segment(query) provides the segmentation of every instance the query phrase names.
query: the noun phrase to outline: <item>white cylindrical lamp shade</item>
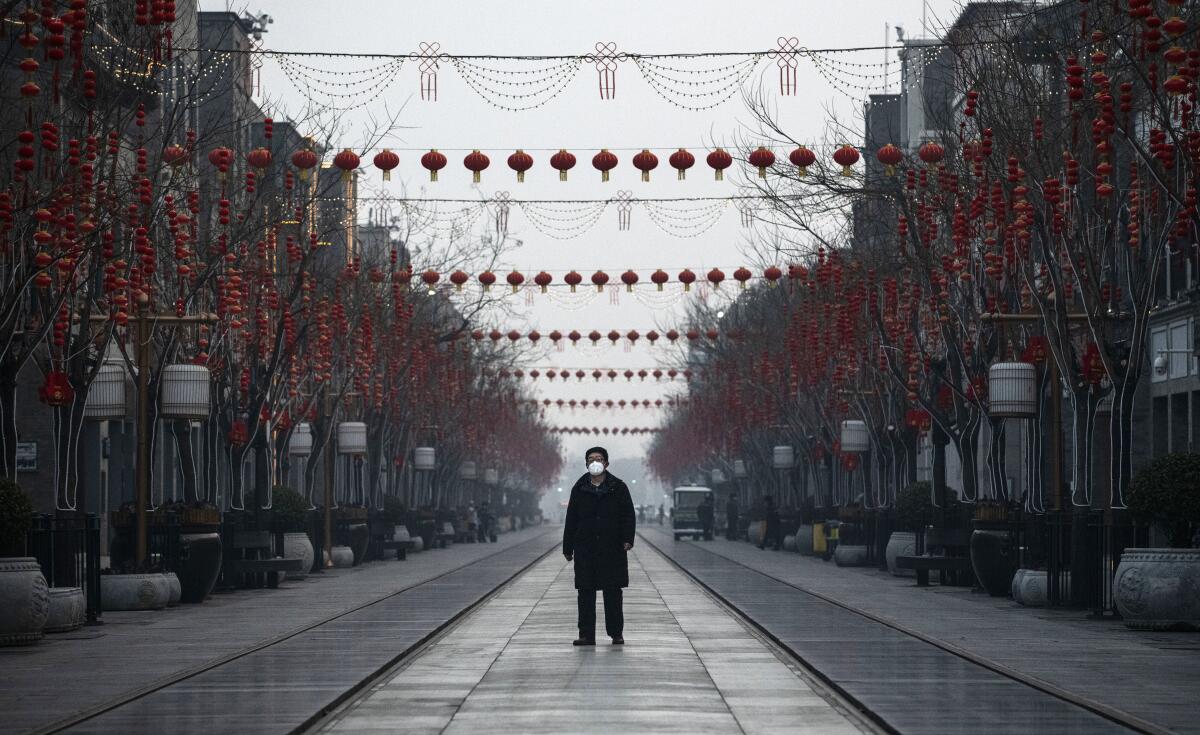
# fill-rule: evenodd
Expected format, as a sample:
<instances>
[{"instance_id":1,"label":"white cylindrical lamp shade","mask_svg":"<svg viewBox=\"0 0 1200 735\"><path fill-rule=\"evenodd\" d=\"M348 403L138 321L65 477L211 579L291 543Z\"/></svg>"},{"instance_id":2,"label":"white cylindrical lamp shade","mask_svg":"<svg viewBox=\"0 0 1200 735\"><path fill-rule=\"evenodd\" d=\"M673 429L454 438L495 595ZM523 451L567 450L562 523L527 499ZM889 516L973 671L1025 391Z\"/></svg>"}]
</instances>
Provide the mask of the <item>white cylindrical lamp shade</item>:
<instances>
[{"instance_id":1,"label":"white cylindrical lamp shade","mask_svg":"<svg viewBox=\"0 0 1200 735\"><path fill-rule=\"evenodd\" d=\"M776 469L790 469L794 467L795 463L794 448L789 445L774 446L773 453L773 467Z\"/></svg>"},{"instance_id":2,"label":"white cylindrical lamp shade","mask_svg":"<svg viewBox=\"0 0 1200 735\"><path fill-rule=\"evenodd\" d=\"M477 470L476 463L470 460L461 462L459 474L461 479L466 480L475 480L477 477Z\"/></svg>"},{"instance_id":3,"label":"white cylindrical lamp shade","mask_svg":"<svg viewBox=\"0 0 1200 735\"><path fill-rule=\"evenodd\" d=\"M310 455L313 447L313 436L310 424L305 422L297 425L290 436L289 443L289 454L301 456Z\"/></svg>"},{"instance_id":4,"label":"white cylindrical lamp shade","mask_svg":"<svg viewBox=\"0 0 1200 735\"><path fill-rule=\"evenodd\" d=\"M735 478L746 478L748 475L746 465L744 460L739 459L733 461L733 474Z\"/></svg>"},{"instance_id":5,"label":"white cylindrical lamp shade","mask_svg":"<svg viewBox=\"0 0 1200 735\"><path fill-rule=\"evenodd\" d=\"M710 477L712 484L717 485L724 483L726 479L724 473L721 469L713 469L710 474Z\"/></svg>"},{"instance_id":6,"label":"white cylindrical lamp shade","mask_svg":"<svg viewBox=\"0 0 1200 735\"><path fill-rule=\"evenodd\" d=\"M127 396L126 371L121 363L113 361L105 361L100 367L89 389L84 415L89 420L120 420L127 416Z\"/></svg>"},{"instance_id":7,"label":"white cylindrical lamp shade","mask_svg":"<svg viewBox=\"0 0 1200 735\"><path fill-rule=\"evenodd\" d=\"M1033 364L1021 362L1006 362L993 364L989 370L989 412L992 417L1015 418L1033 418L1037 412L1037 390L1036 369Z\"/></svg>"},{"instance_id":8,"label":"white cylindrical lamp shade","mask_svg":"<svg viewBox=\"0 0 1200 735\"><path fill-rule=\"evenodd\" d=\"M207 419L210 414L210 397L211 381L209 369L205 366L188 364L177 364L164 367L161 376L161 404L160 417L168 419Z\"/></svg>"},{"instance_id":9,"label":"white cylindrical lamp shade","mask_svg":"<svg viewBox=\"0 0 1200 735\"><path fill-rule=\"evenodd\" d=\"M498 470L491 468L486 468L484 474L484 480L485 484L492 486L498 485L499 481L499 477Z\"/></svg>"},{"instance_id":10,"label":"white cylindrical lamp shade","mask_svg":"<svg viewBox=\"0 0 1200 735\"><path fill-rule=\"evenodd\" d=\"M841 439L840 444L842 452L867 452L870 448L870 439L868 430L865 422L861 420L844 420L841 426Z\"/></svg>"},{"instance_id":11,"label":"white cylindrical lamp shade","mask_svg":"<svg viewBox=\"0 0 1200 735\"><path fill-rule=\"evenodd\" d=\"M416 470L429 471L436 469L436 455L435 448L431 447L416 447L414 450L414 466Z\"/></svg>"},{"instance_id":12,"label":"white cylindrical lamp shade","mask_svg":"<svg viewBox=\"0 0 1200 735\"><path fill-rule=\"evenodd\" d=\"M337 450L339 454L365 454L367 450L367 428L365 422L340 422L337 427Z\"/></svg>"}]
</instances>

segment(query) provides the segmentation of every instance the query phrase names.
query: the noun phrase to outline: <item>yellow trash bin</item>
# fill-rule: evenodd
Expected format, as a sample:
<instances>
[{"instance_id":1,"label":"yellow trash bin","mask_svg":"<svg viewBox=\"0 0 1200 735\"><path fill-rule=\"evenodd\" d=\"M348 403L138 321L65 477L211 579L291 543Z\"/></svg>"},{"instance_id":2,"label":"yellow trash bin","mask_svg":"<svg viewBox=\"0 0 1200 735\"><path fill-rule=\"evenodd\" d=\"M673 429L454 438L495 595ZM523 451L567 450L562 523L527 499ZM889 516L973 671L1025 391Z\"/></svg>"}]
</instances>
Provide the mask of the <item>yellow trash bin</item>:
<instances>
[{"instance_id":1,"label":"yellow trash bin","mask_svg":"<svg viewBox=\"0 0 1200 735\"><path fill-rule=\"evenodd\" d=\"M825 522L813 522L813 552L817 554L824 554L826 550Z\"/></svg>"}]
</instances>

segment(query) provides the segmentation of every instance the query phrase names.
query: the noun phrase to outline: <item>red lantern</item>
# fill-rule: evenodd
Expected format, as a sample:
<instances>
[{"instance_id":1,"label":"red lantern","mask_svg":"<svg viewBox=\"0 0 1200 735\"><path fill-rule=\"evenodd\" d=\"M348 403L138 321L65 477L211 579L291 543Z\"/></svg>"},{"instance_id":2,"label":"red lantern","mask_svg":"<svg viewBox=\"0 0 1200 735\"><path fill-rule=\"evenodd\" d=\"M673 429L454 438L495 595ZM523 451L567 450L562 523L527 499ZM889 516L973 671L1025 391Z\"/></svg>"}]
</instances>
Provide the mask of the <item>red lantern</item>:
<instances>
[{"instance_id":1,"label":"red lantern","mask_svg":"<svg viewBox=\"0 0 1200 735\"><path fill-rule=\"evenodd\" d=\"M446 156L435 149L432 149L421 157L421 165L430 172L430 182L438 182L438 172L446 166L448 162Z\"/></svg>"},{"instance_id":2,"label":"red lantern","mask_svg":"<svg viewBox=\"0 0 1200 735\"><path fill-rule=\"evenodd\" d=\"M553 277L549 273L542 271L535 276L534 281L540 288L542 293L546 293L549 285L553 281Z\"/></svg>"},{"instance_id":3,"label":"red lantern","mask_svg":"<svg viewBox=\"0 0 1200 735\"><path fill-rule=\"evenodd\" d=\"M350 181L353 173L360 164L360 157L349 148L343 150L334 157L333 162L334 166L341 170L341 175L342 181L346 182Z\"/></svg>"},{"instance_id":4,"label":"red lantern","mask_svg":"<svg viewBox=\"0 0 1200 735\"><path fill-rule=\"evenodd\" d=\"M572 293L576 293L576 288L582 281L582 276L576 271L573 270L564 276L564 280L569 286Z\"/></svg>"},{"instance_id":5,"label":"red lantern","mask_svg":"<svg viewBox=\"0 0 1200 735\"><path fill-rule=\"evenodd\" d=\"M518 331L514 329L510 331L507 335L511 342L516 342L520 340L523 335Z\"/></svg>"},{"instance_id":6,"label":"red lantern","mask_svg":"<svg viewBox=\"0 0 1200 735\"><path fill-rule=\"evenodd\" d=\"M614 329L609 332L607 336L614 345L619 340L621 336L619 332Z\"/></svg>"},{"instance_id":7,"label":"red lantern","mask_svg":"<svg viewBox=\"0 0 1200 735\"><path fill-rule=\"evenodd\" d=\"M483 286L485 292L490 291L490 287L495 283L497 278L496 275L490 271L485 271L478 276L478 280Z\"/></svg>"},{"instance_id":8,"label":"red lantern","mask_svg":"<svg viewBox=\"0 0 1200 735\"><path fill-rule=\"evenodd\" d=\"M938 164L944 159L944 149L940 144L931 141L923 144L918 150L918 155L922 161L931 166Z\"/></svg>"},{"instance_id":9,"label":"red lantern","mask_svg":"<svg viewBox=\"0 0 1200 735\"><path fill-rule=\"evenodd\" d=\"M559 175L560 181L567 181L568 177L568 171L576 165L576 157L565 149L561 149L551 157L550 162L552 167L559 171Z\"/></svg>"},{"instance_id":10,"label":"red lantern","mask_svg":"<svg viewBox=\"0 0 1200 735\"><path fill-rule=\"evenodd\" d=\"M656 168L658 164L658 157L647 149L643 149L640 153L636 154L633 158L633 165L641 171L641 180L644 182L650 182L650 172Z\"/></svg>"},{"instance_id":11,"label":"red lantern","mask_svg":"<svg viewBox=\"0 0 1200 735\"><path fill-rule=\"evenodd\" d=\"M602 175L602 181L607 182L610 178L610 171L617 166L618 162L617 156L606 149L603 149L593 157L592 162L593 167L600 171Z\"/></svg>"},{"instance_id":12,"label":"red lantern","mask_svg":"<svg viewBox=\"0 0 1200 735\"><path fill-rule=\"evenodd\" d=\"M511 287L513 293L517 293L525 278L520 272L514 270L507 275L506 280Z\"/></svg>"},{"instance_id":13,"label":"red lantern","mask_svg":"<svg viewBox=\"0 0 1200 735\"><path fill-rule=\"evenodd\" d=\"M553 330L549 335L550 340L556 343L560 341L563 337L562 333L558 330Z\"/></svg>"},{"instance_id":14,"label":"red lantern","mask_svg":"<svg viewBox=\"0 0 1200 735\"><path fill-rule=\"evenodd\" d=\"M440 281L440 276L435 270L428 270L421 274L421 278L427 287L430 293L432 293L436 285Z\"/></svg>"},{"instance_id":15,"label":"red lantern","mask_svg":"<svg viewBox=\"0 0 1200 735\"><path fill-rule=\"evenodd\" d=\"M656 284L658 291L663 291L664 284L669 281L669 275L664 271L658 268L651 276L651 281Z\"/></svg>"},{"instance_id":16,"label":"red lantern","mask_svg":"<svg viewBox=\"0 0 1200 735\"><path fill-rule=\"evenodd\" d=\"M576 330L572 330L567 336L570 341L574 344L578 342L582 337L580 333Z\"/></svg>"},{"instance_id":17,"label":"red lantern","mask_svg":"<svg viewBox=\"0 0 1200 735\"><path fill-rule=\"evenodd\" d=\"M740 267L733 273L734 277L739 283L741 289L745 289L747 283L752 276L751 271L744 267Z\"/></svg>"},{"instance_id":18,"label":"red lantern","mask_svg":"<svg viewBox=\"0 0 1200 735\"><path fill-rule=\"evenodd\" d=\"M480 174L484 170L490 165L490 159L478 150L474 150L465 157L463 163L466 168L473 173L472 179L473 183L480 183L481 179Z\"/></svg>"},{"instance_id":19,"label":"red lantern","mask_svg":"<svg viewBox=\"0 0 1200 735\"><path fill-rule=\"evenodd\" d=\"M695 282L697 277L690 269L685 269L679 273L678 280L683 284L685 293L686 292L690 291L691 284Z\"/></svg>"},{"instance_id":20,"label":"red lantern","mask_svg":"<svg viewBox=\"0 0 1200 735\"><path fill-rule=\"evenodd\" d=\"M640 333L636 330L630 330L626 335L626 339L628 339L631 343L635 344L637 340L641 337Z\"/></svg>"},{"instance_id":21,"label":"red lantern","mask_svg":"<svg viewBox=\"0 0 1200 735\"><path fill-rule=\"evenodd\" d=\"M224 147L216 147L208 155L208 161L219 171L219 178L223 181L229 167L232 163L234 154L231 149Z\"/></svg>"},{"instance_id":22,"label":"red lantern","mask_svg":"<svg viewBox=\"0 0 1200 735\"><path fill-rule=\"evenodd\" d=\"M384 149L374 156L373 160L374 166L383 172L383 181L391 181L391 171L399 165L400 160L398 155L389 149Z\"/></svg>"},{"instance_id":23,"label":"red lantern","mask_svg":"<svg viewBox=\"0 0 1200 735\"><path fill-rule=\"evenodd\" d=\"M673 343L678 340L680 336L679 332L674 329L669 329L665 334L666 338Z\"/></svg>"},{"instance_id":24,"label":"red lantern","mask_svg":"<svg viewBox=\"0 0 1200 735\"><path fill-rule=\"evenodd\" d=\"M263 147L259 147L254 149L247 154L246 158L248 163L254 168L260 171L260 172L268 168L272 160L271 154L269 150Z\"/></svg>"},{"instance_id":25,"label":"red lantern","mask_svg":"<svg viewBox=\"0 0 1200 735\"><path fill-rule=\"evenodd\" d=\"M707 280L712 284L714 288L719 288L720 284L725 278L725 274L719 268L712 268L707 275Z\"/></svg>"},{"instance_id":26,"label":"red lantern","mask_svg":"<svg viewBox=\"0 0 1200 735\"><path fill-rule=\"evenodd\" d=\"M789 154L789 159L798 169L799 176L806 176L808 167L812 166L816 162L815 154L804 146L800 146Z\"/></svg>"},{"instance_id":27,"label":"red lantern","mask_svg":"<svg viewBox=\"0 0 1200 735\"><path fill-rule=\"evenodd\" d=\"M533 158L522 150L519 149L508 157L507 162L508 166L517 173L517 180L519 184L525 181L525 172L533 166Z\"/></svg>"},{"instance_id":28,"label":"red lantern","mask_svg":"<svg viewBox=\"0 0 1200 735\"><path fill-rule=\"evenodd\" d=\"M858 162L860 155L856 148L849 145L843 145L834 152L833 157L834 161L842 166L842 176L849 177L853 173L851 167Z\"/></svg>"},{"instance_id":29,"label":"red lantern","mask_svg":"<svg viewBox=\"0 0 1200 735\"><path fill-rule=\"evenodd\" d=\"M450 281L454 284L456 291L461 292L465 284L469 279L469 275L461 270L455 270L450 276Z\"/></svg>"},{"instance_id":30,"label":"red lantern","mask_svg":"<svg viewBox=\"0 0 1200 735\"><path fill-rule=\"evenodd\" d=\"M669 161L670 165L677 170L677 176L678 180L684 180L686 177L686 170L692 167L695 162L695 156L682 147L670 156Z\"/></svg>"},{"instance_id":31,"label":"red lantern","mask_svg":"<svg viewBox=\"0 0 1200 735\"><path fill-rule=\"evenodd\" d=\"M623 283L627 286L627 291L632 292L634 286L638 282L639 278L638 274L632 270L628 270L622 274L621 279Z\"/></svg>"},{"instance_id":32,"label":"red lantern","mask_svg":"<svg viewBox=\"0 0 1200 735\"><path fill-rule=\"evenodd\" d=\"M883 164L885 168L884 172L886 176L895 176L895 168L903 159L903 152L895 145L889 143L880 148L877 152L876 156L878 161Z\"/></svg>"},{"instance_id":33,"label":"red lantern","mask_svg":"<svg viewBox=\"0 0 1200 735\"><path fill-rule=\"evenodd\" d=\"M593 342L593 344L597 343L602 337L601 333L596 330L591 330L588 335L589 340ZM579 374L582 374L582 371L578 371Z\"/></svg>"},{"instance_id":34,"label":"red lantern","mask_svg":"<svg viewBox=\"0 0 1200 735\"><path fill-rule=\"evenodd\" d=\"M74 398L74 390L66 373L61 371L52 371L47 374L44 384L39 388L39 398L47 405L53 407L62 407L70 405Z\"/></svg>"},{"instance_id":35,"label":"red lantern","mask_svg":"<svg viewBox=\"0 0 1200 735\"><path fill-rule=\"evenodd\" d=\"M783 275L781 269L775 266L771 266L764 270L764 278L767 279L769 287L774 287L776 283Z\"/></svg>"},{"instance_id":36,"label":"red lantern","mask_svg":"<svg viewBox=\"0 0 1200 735\"><path fill-rule=\"evenodd\" d=\"M177 167L185 165L188 161L188 153L187 149L179 145L172 145L167 147L163 150L162 157L163 163L173 167Z\"/></svg>"},{"instance_id":37,"label":"red lantern","mask_svg":"<svg viewBox=\"0 0 1200 735\"><path fill-rule=\"evenodd\" d=\"M309 171L318 165L320 160L316 153L309 149L302 149L293 153L291 157L291 163L299 170L299 177L301 181L306 181L309 177Z\"/></svg>"},{"instance_id":38,"label":"red lantern","mask_svg":"<svg viewBox=\"0 0 1200 735\"><path fill-rule=\"evenodd\" d=\"M709 153L706 158L707 164L714 169L715 180L723 180L723 171L732 164L732 158L728 152L721 148L717 149Z\"/></svg>"},{"instance_id":39,"label":"red lantern","mask_svg":"<svg viewBox=\"0 0 1200 735\"><path fill-rule=\"evenodd\" d=\"M775 163L775 156L771 151L761 146L750 154L748 159L752 166L756 166L758 170L758 174L760 178L765 178L767 169Z\"/></svg>"},{"instance_id":40,"label":"red lantern","mask_svg":"<svg viewBox=\"0 0 1200 735\"><path fill-rule=\"evenodd\" d=\"M602 292L604 287L609 282L609 276L602 271L596 271L591 277L591 281L597 288L597 292Z\"/></svg>"}]
</instances>

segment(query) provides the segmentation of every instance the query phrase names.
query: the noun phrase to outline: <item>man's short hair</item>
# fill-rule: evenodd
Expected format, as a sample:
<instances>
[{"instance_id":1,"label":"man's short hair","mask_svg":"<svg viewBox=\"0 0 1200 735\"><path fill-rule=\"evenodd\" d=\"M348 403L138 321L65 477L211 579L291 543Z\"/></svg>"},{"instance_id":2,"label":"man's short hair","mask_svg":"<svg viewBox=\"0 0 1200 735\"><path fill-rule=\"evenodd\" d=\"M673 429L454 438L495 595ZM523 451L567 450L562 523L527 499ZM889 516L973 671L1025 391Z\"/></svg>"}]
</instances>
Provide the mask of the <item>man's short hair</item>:
<instances>
[{"instance_id":1,"label":"man's short hair","mask_svg":"<svg viewBox=\"0 0 1200 735\"><path fill-rule=\"evenodd\" d=\"M585 463L588 457L594 453L598 453L602 455L606 464L609 460L609 456L607 450L602 447L597 446L589 449L585 452Z\"/></svg>"}]
</instances>

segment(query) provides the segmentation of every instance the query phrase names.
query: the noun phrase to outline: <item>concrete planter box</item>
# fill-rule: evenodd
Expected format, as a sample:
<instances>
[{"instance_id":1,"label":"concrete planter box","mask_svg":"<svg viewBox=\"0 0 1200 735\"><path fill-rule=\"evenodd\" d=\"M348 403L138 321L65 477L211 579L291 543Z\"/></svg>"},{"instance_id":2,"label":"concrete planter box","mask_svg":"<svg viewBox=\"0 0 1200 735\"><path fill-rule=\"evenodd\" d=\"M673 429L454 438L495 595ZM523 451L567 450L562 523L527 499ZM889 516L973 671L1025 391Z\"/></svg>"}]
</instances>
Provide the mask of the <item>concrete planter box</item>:
<instances>
[{"instance_id":1,"label":"concrete planter box","mask_svg":"<svg viewBox=\"0 0 1200 735\"><path fill-rule=\"evenodd\" d=\"M424 550L424 541L422 536L418 535L412 537L413 544L410 551L415 552L420 552Z\"/></svg>"},{"instance_id":2,"label":"concrete planter box","mask_svg":"<svg viewBox=\"0 0 1200 735\"><path fill-rule=\"evenodd\" d=\"M332 563L335 568L348 568L354 566L354 553L350 546L333 546L331 549Z\"/></svg>"},{"instance_id":3,"label":"concrete planter box","mask_svg":"<svg viewBox=\"0 0 1200 735\"><path fill-rule=\"evenodd\" d=\"M45 633L60 633L73 631L79 628L84 624L86 617L86 600L81 587L57 587L49 589L49 610L44 629Z\"/></svg>"},{"instance_id":4,"label":"concrete planter box","mask_svg":"<svg viewBox=\"0 0 1200 735\"><path fill-rule=\"evenodd\" d=\"M1024 604L1022 595L1021 582L1027 573L1033 570L1021 568L1016 571L1013 578L1010 589L1010 593L1013 600L1019 604Z\"/></svg>"},{"instance_id":5,"label":"concrete planter box","mask_svg":"<svg viewBox=\"0 0 1200 735\"><path fill-rule=\"evenodd\" d=\"M866 566L868 557L868 547L864 545L845 545L839 543L834 552L834 560L838 567L849 567Z\"/></svg>"},{"instance_id":6,"label":"concrete planter box","mask_svg":"<svg viewBox=\"0 0 1200 735\"><path fill-rule=\"evenodd\" d=\"M180 580L174 572L163 574L167 581L168 589L168 606L173 606L178 605L181 599L182 593Z\"/></svg>"},{"instance_id":7,"label":"concrete planter box","mask_svg":"<svg viewBox=\"0 0 1200 735\"><path fill-rule=\"evenodd\" d=\"M765 521L756 521L749 524L747 534L748 540L755 545L762 545L765 534Z\"/></svg>"},{"instance_id":8,"label":"concrete planter box","mask_svg":"<svg viewBox=\"0 0 1200 735\"><path fill-rule=\"evenodd\" d=\"M29 557L0 557L0 646L26 645L35 643L42 638L50 606L48 585L35 558Z\"/></svg>"},{"instance_id":9,"label":"concrete planter box","mask_svg":"<svg viewBox=\"0 0 1200 735\"><path fill-rule=\"evenodd\" d=\"M911 556L915 555L916 534L912 532L897 531L892 533L885 549L885 556L888 569L894 576L905 577L915 577L915 570L909 569L899 569L895 563L898 556Z\"/></svg>"},{"instance_id":10,"label":"concrete planter box","mask_svg":"<svg viewBox=\"0 0 1200 735\"><path fill-rule=\"evenodd\" d=\"M1200 549L1132 548L1122 554L1114 582L1114 599L1127 627L1144 630L1185 630L1200 631L1200 556Z\"/></svg>"},{"instance_id":11,"label":"concrete planter box","mask_svg":"<svg viewBox=\"0 0 1200 735\"><path fill-rule=\"evenodd\" d=\"M162 574L101 574L101 606L103 611L131 611L164 609L170 600L170 590L167 578Z\"/></svg>"},{"instance_id":12,"label":"concrete planter box","mask_svg":"<svg viewBox=\"0 0 1200 735\"><path fill-rule=\"evenodd\" d=\"M288 532L283 534L284 544L284 558L291 559L301 559L304 563L302 571L290 571L286 573L286 580L301 580L305 578L313 565L315 554L311 541L305 532Z\"/></svg>"}]
</instances>

